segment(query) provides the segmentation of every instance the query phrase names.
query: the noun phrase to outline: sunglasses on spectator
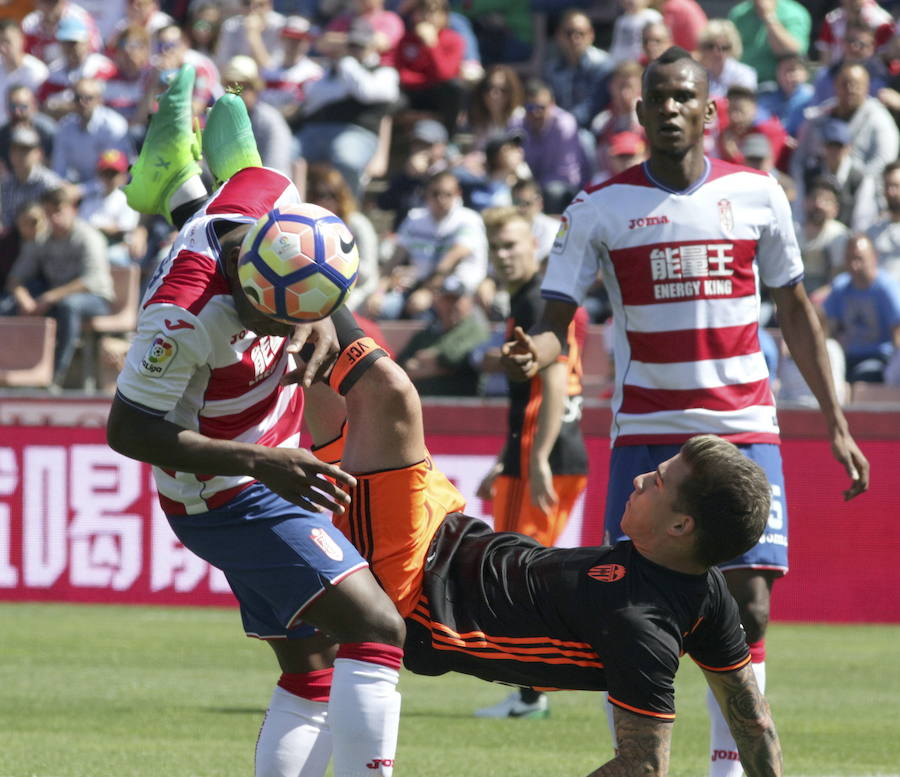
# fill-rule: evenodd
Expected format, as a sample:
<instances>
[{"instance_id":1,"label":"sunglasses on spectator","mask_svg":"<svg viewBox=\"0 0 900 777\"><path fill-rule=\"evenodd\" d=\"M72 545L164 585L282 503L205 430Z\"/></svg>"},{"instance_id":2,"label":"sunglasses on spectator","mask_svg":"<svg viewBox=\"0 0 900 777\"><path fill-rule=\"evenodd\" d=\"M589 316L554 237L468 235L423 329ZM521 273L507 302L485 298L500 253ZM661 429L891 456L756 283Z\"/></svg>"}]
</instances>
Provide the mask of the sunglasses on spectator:
<instances>
[{"instance_id":1,"label":"sunglasses on spectator","mask_svg":"<svg viewBox=\"0 0 900 777\"><path fill-rule=\"evenodd\" d=\"M584 37L589 35L589 30L576 28L570 28L562 31L563 35L570 38L577 37Z\"/></svg>"},{"instance_id":2,"label":"sunglasses on spectator","mask_svg":"<svg viewBox=\"0 0 900 777\"><path fill-rule=\"evenodd\" d=\"M548 109L547 105L535 103L526 103L525 108L528 113L544 113Z\"/></svg>"},{"instance_id":3,"label":"sunglasses on spectator","mask_svg":"<svg viewBox=\"0 0 900 777\"><path fill-rule=\"evenodd\" d=\"M705 50L712 51L730 52L732 48L731 44L724 44L708 41L701 44L701 48Z\"/></svg>"},{"instance_id":4,"label":"sunglasses on spectator","mask_svg":"<svg viewBox=\"0 0 900 777\"><path fill-rule=\"evenodd\" d=\"M328 190L315 190L310 193L310 198L314 200L336 200L338 196L336 191Z\"/></svg>"},{"instance_id":5,"label":"sunglasses on spectator","mask_svg":"<svg viewBox=\"0 0 900 777\"><path fill-rule=\"evenodd\" d=\"M489 92L498 92L507 93L511 90L507 85L494 83L495 84L488 84L486 91Z\"/></svg>"},{"instance_id":6,"label":"sunglasses on spectator","mask_svg":"<svg viewBox=\"0 0 900 777\"><path fill-rule=\"evenodd\" d=\"M537 198L521 198L519 199L513 199L513 205L517 207L533 207L537 202Z\"/></svg>"},{"instance_id":7,"label":"sunglasses on spectator","mask_svg":"<svg viewBox=\"0 0 900 777\"><path fill-rule=\"evenodd\" d=\"M23 111L28 110L32 107L29 103L16 102L10 103L9 108L14 111Z\"/></svg>"},{"instance_id":8,"label":"sunglasses on spectator","mask_svg":"<svg viewBox=\"0 0 900 777\"><path fill-rule=\"evenodd\" d=\"M99 95L93 94L75 93L74 97L75 101L83 104L92 102L99 99Z\"/></svg>"}]
</instances>

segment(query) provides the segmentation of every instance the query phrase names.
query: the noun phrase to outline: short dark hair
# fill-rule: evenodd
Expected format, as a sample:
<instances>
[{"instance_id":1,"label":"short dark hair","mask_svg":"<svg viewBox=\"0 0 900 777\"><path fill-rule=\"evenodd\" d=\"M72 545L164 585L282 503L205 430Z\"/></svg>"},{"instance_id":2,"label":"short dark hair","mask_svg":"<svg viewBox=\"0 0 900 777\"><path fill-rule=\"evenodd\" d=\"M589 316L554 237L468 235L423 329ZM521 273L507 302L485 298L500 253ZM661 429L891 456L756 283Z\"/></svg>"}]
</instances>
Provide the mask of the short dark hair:
<instances>
[{"instance_id":1,"label":"short dark hair","mask_svg":"<svg viewBox=\"0 0 900 777\"><path fill-rule=\"evenodd\" d=\"M700 435L692 438L681 447L681 454L690 472L680 484L673 508L677 511L692 516L695 522L695 559L708 567L737 557L755 545L761 536L769 517L771 501L771 488L765 473L759 465L744 455L734 444L713 435Z\"/></svg>"},{"instance_id":2,"label":"short dark hair","mask_svg":"<svg viewBox=\"0 0 900 777\"><path fill-rule=\"evenodd\" d=\"M825 175L819 175L810 182L807 187L807 195L818 190L825 190L831 192L839 201L840 197L840 188L837 182L833 176Z\"/></svg>"},{"instance_id":3,"label":"short dark hair","mask_svg":"<svg viewBox=\"0 0 900 777\"><path fill-rule=\"evenodd\" d=\"M672 46L667 49L656 59L650 62L645 69L643 75L642 88L646 90L649 77L656 67L663 66L683 61L687 61L692 67L702 82L706 87L708 93L709 78L706 69L698 62L694 58L689 51L679 46Z\"/></svg>"},{"instance_id":4,"label":"short dark hair","mask_svg":"<svg viewBox=\"0 0 900 777\"><path fill-rule=\"evenodd\" d=\"M900 158L887 164L884 168L882 172L882 177L885 178L891 173L892 173L900 168Z\"/></svg>"}]
</instances>

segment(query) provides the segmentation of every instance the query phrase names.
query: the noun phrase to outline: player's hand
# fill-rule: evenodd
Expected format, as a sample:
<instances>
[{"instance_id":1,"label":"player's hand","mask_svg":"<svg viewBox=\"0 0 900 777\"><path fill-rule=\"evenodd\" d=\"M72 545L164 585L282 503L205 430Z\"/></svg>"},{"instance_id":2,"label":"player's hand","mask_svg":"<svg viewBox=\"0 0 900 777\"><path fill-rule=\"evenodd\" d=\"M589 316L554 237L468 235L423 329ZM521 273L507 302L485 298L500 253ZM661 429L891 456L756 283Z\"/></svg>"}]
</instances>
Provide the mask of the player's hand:
<instances>
[{"instance_id":1,"label":"player's hand","mask_svg":"<svg viewBox=\"0 0 900 777\"><path fill-rule=\"evenodd\" d=\"M868 490L870 469L869 463L853 439L849 434L844 433L835 436L832 441L832 451L837 461L843 465L852 481L850 488L843 492L845 502Z\"/></svg>"},{"instance_id":2,"label":"player's hand","mask_svg":"<svg viewBox=\"0 0 900 777\"><path fill-rule=\"evenodd\" d=\"M510 380L522 382L529 380L536 375L539 369L537 352L532 338L520 327L515 327L513 334L513 340L505 343L501 347L501 355L500 362L507 376Z\"/></svg>"},{"instance_id":3,"label":"player's hand","mask_svg":"<svg viewBox=\"0 0 900 777\"><path fill-rule=\"evenodd\" d=\"M287 347L288 352L299 356L297 368L284 376L281 381L283 385L302 383L303 387L309 387L313 381L325 379L329 375L340 352L340 348L334 325L329 317L315 322L295 326Z\"/></svg>"},{"instance_id":4,"label":"player's hand","mask_svg":"<svg viewBox=\"0 0 900 777\"><path fill-rule=\"evenodd\" d=\"M342 514L350 501L350 495L341 489L341 485L352 487L356 485L356 479L335 465L322 462L306 449L274 448L265 448L263 455L252 473L256 479L285 499L307 510L316 511L326 510Z\"/></svg>"},{"instance_id":5,"label":"player's hand","mask_svg":"<svg viewBox=\"0 0 900 777\"><path fill-rule=\"evenodd\" d=\"M486 500L491 500L493 496L493 487L497 477L502 473L503 469L502 462L496 461L488 472L481 481L476 491L476 496L481 499Z\"/></svg>"},{"instance_id":6,"label":"player's hand","mask_svg":"<svg viewBox=\"0 0 900 777\"><path fill-rule=\"evenodd\" d=\"M546 459L538 460L532 459L530 464L529 477L531 501L547 515L559 501L553 485L553 478L549 463Z\"/></svg>"}]
</instances>

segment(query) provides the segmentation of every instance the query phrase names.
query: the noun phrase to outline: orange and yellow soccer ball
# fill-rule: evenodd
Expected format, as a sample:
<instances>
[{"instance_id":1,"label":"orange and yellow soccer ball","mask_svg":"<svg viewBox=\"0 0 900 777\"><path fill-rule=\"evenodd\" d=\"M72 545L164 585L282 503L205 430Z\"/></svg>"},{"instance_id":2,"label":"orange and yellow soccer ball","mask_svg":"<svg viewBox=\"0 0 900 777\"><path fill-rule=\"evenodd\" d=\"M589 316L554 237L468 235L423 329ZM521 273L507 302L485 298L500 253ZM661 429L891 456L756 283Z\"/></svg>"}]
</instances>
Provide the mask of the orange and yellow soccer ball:
<instances>
[{"instance_id":1,"label":"orange and yellow soccer ball","mask_svg":"<svg viewBox=\"0 0 900 777\"><path fill-rule=\"evenodd\" d=\"M269 316L288 323L304 323L325 318L344 303L357 279L359 263L359 255L353 235L342 220L327 209L307 203L275 208L258 220L243 239L238 264L238 278L244 293L256 309Z\"/></svg>"}]
</instances>

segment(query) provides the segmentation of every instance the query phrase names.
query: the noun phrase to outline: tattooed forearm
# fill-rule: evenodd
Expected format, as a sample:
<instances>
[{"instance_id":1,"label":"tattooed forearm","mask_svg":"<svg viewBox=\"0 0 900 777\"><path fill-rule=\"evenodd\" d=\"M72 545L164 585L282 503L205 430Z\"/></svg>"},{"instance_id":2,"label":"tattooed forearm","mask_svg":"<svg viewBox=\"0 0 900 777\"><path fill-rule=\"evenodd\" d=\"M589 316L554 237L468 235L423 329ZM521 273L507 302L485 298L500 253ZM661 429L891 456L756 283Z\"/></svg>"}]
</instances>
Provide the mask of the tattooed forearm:
<instances>
[{"instance_id":1,"label":"tattooed forearm","mask_svg":"<svg viewBox=\"0 0 900 777\"><path fill-rule=\"evenodd\" d=\"M783 773L783 763L780 743L768 705L758 688L752 668L748 665L734 672L716 674L707 672L707 678L717 698L739 750L742 765L748 777L781 777Z\"/></svg>"},{"instance_id":2,"label":"tattooed forearm","mask_svg":"<svg viewBox=\"0 0 900 777\"><path fill-rule=\"evenodd\" d=\"M671 742L671 723L661 722L614 708L614 719L617 742L617 753L616 757L593 772L589 777L632 777L637 774L643 777L665 777L668 772L669 757Z\"/></svg>"}]
</instances>

